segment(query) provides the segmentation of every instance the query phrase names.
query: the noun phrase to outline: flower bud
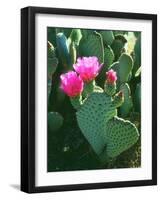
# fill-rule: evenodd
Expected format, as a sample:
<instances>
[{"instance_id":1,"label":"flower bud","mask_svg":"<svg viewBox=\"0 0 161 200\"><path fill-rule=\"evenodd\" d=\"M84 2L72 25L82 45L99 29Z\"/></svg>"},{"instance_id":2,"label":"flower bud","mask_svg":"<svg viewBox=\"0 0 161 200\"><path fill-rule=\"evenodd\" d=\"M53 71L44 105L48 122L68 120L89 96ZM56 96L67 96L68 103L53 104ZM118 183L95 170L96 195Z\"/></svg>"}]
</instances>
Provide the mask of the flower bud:
<instances>
[{"instance_id":1,"label":"flower bud","mask_svg":"<svg viewBox=\"0 0 161 200\"><path fill-rule=\"evenodd\" d=\"M107 72L106 73L107 82L111 84L115 83L117 79L117 75L115 71L111 69L112 70L110 70Z\"/></svg>"}]
</instances>

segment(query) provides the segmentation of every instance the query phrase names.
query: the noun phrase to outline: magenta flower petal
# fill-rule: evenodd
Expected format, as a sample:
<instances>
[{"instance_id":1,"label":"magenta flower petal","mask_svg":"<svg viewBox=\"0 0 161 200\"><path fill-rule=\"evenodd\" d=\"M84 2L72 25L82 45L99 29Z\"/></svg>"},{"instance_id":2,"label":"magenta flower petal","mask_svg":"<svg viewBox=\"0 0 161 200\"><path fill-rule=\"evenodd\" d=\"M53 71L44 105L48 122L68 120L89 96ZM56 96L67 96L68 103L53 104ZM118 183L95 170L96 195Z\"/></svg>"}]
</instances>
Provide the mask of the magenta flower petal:
<instances>
[{"instance_id":1,"label":"magenta flower petal","mask_svg":"<svg viewBox=\"0 0 161 200\"><path fill-rule=\"evenodd\" d=\"M60 76L61 82L60 88L69 96L71 97L75 97L81 94L82 93L84 84L82 78L79 76L78 76L76 72L72 71L69 72L64 74L63 74Z\"/></svg>"},{"instance_id":2,"label":"magenta flower petal","mask_svg":"<svg viewBox=\"0 0 161 200\"><path fill-rule=\"evenodd\" d=\"M85 57L79 58L77 59L77 63L73 65L73 66L75 70L80 76L83 80L83 81L88 82L94 80L97 75L98 75L100 70L102 66L102 64L99 64L98 58L94 56L92 57Z\"/></svg>"},{"instance_id":3,"label":"magenta flower petal","mask_svg":"<svg viewBox=\"0 0 161 200\"><path fill-rule=\"evenodd\" d=\"M110 69L107 73L106 71L106 77L108 82L111 83L115 83L117 79L117 73L115 71L111 69L111 71Z\"/></svg>"}]
</instances>

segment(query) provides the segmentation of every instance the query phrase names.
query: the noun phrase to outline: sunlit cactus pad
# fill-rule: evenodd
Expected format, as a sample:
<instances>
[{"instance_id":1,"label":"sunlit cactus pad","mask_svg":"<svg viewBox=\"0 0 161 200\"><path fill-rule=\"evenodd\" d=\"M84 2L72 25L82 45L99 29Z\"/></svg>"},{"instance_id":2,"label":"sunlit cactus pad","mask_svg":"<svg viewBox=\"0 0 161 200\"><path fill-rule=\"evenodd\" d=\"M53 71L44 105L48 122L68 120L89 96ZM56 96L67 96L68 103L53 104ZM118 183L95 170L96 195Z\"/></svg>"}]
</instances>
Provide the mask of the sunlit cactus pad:
<instances>
[{"instance_id":1,"label":"sunlit cactus pad","mask_svg":"<svg viewBox=\"0 0 161 200\"><path fill-rule=\"evenodd\" d=\"M89 96L80 109L77 113L76 112L78 124L82 132L92 146L95 152L99 155L103 150L104 146L105 146L107 141L105 141L106 129L106 124L108 120L115 116L117 112L114 106L113 105L111 96L109 96L103 92L104 93L100 93L94 92Z\"/></svg>"},{"instance_id":2,"label":"sunlit cactus pad","mask_svg":"<svg viewBox=\"0 0 161 200\"><path fill-rule=\"evenodd\" d=\"M107 140L106 152L108 157L115 157L122 153L124 151L128 149L138 141L139 135L138 131L135 125L129 121L122 119L118 117L114 117L114 118L108 121L107 124L107 130L106 128L107 133L106 136Z\"/></svg>"},{"instance_id":3,"label":"sunlit cactus pad","mask_svg":"<svg viewBox=\"0 0 161 200\"><path fill-rule=\"evenodd\" d=\"M100 34L95 32L92 34L88 35L86 39L82 39L80 42L79 47L79 52L81 56L96 56L98 57L100 62L103 63L104 61L104 55L103 42Z\"/></svg>"}]
</instances>

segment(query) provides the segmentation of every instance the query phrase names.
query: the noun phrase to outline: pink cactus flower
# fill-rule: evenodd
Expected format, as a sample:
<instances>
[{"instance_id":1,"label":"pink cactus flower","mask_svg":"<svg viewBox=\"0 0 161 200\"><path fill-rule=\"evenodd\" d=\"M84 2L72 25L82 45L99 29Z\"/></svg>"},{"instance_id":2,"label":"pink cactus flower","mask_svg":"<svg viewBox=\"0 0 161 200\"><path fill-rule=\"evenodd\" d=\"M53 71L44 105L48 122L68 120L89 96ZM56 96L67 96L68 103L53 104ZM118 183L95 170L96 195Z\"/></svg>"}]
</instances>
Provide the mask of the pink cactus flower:
<instances>
[{"instance_id":1,"label":"pink cactus flower","mask_svg":"<svg viewBox=\"0 0 161 200\"><path fill-rule=\"evenodd\" d=\"M85 82L89 82L95 79L95 78L99 73L100 70L102 66L102 64L99 64L98 58L94 56L92 57L85 57L79 58L77 59L77 63L73 65L73 66L75 70L80 76L83 80Z\"/></svg>"},{"instance_id":2,"label":"pink cactus flower","mask_svg":"<svg viewBox=\"0 0 161 200\"><path fill-rule=\"evenodd\" d=\"M117 78L117 73L113 70L112 69L107 72L106 73L107 82L112 84L116 82Z\"/></svg>"},{"instance_id":3,"label":"pink cactus flower","mask_svg":"<svg viewBox=\"0 0 161 200\"><path fill-rule=\"evenodd\" d=\"M61 81L61 85L60 88L70 97L75 97L81 94L82 93L84 84L83 81L80 76L78 76L76 72L72 71L69 72L64 74L63 73L60 77Z\"/></svg>"}]
</instances>

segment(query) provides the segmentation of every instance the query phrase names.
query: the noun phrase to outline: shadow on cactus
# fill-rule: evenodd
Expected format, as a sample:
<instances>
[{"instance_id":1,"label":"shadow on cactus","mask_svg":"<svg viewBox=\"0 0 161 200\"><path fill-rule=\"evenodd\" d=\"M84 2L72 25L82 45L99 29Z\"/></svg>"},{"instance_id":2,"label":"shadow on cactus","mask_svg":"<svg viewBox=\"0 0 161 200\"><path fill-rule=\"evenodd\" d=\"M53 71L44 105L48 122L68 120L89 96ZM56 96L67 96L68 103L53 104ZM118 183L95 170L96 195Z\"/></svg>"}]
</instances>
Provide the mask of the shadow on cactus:
<instances>
[{"instance_id":1,"label":"shadow on cactus","mask_svg":"<svg viewBox=\"0 0 161 200\"><path fill-rule=\"evenodd\" d=\"M141 167L141 131L141 54L141 47L140 43L141 37L141 33L136 34L136 32L104 30L97 30L54 28L50 27L48 31L48 171L55 171L99 169L128 168L137 167Z\"/></svg>"}]
</instances>

